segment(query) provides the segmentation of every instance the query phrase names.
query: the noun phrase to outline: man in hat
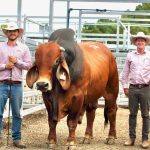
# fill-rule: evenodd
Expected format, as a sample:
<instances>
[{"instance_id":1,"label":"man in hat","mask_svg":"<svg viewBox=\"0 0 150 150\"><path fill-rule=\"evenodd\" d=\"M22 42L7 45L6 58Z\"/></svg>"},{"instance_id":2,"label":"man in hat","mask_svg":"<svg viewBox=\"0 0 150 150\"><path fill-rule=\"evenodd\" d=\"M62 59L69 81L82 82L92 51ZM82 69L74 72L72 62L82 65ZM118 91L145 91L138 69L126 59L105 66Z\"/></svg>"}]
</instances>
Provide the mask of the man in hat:
<instances>
[{"instance_id":1,"label":"man in hat","mask_svg":"<svg viewBox=\"0 0 150 150\"><path fill-rule=\"evenodd\" d=\"M122 78L121 80L124 92L124 93L129 99L129 113L130 111L129 118L129 140L124 143L125 146L133 146L136 138L136 123L138 110L140 105L141 114L142 118L142 145L141 143L142 148L148 148L149 146L148 138L149 128L149 108L150 90L149 83L150 85L150 51L146 50L146 45L150 44L150 37L146 36L143 32L138 32L137 35L131 36L130 41L136 46L136 50L128 53L126 59L123 69L122 74Z\"/></svg>"},{"instance_id":2,"label":"man in hat","mask_svg":"<svg viewBox=\"0 0 150 150\"><path fill-rule=\"evenodd\" d=\"M2 30L5 35L8 39L7 41L0 44L0 139L2 142L2 121L4 109L8 98L9 98L12 111L12 133L13 143L15 147L21 148L25 148L26 146L22 144L21 139L21 123L22 119L21 116L20 111L22 104L22 92L23 94L22 87L22 82L23 78L22 73L23 70L28 70L31 66L32 62L31 61L31 57L29 49L26 45L18 41L18 37L19 39L21 37L23 33L23 29L18 27L16 24L10 23L4 28Z\"/></svg>"}]
</instances>

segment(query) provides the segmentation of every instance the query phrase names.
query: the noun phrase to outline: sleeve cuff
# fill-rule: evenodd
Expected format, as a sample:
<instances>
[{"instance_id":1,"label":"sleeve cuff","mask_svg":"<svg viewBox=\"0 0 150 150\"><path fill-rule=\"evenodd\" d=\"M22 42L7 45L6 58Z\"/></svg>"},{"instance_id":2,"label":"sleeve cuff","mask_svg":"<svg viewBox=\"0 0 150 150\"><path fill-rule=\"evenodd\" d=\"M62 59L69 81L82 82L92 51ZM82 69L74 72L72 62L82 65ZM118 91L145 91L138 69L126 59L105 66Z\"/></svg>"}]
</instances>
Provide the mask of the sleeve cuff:
<instances>
[{"instance_id":1,"label":"sleeve cuff","mask_svg":"<svg viewBox=\"0 0 150 150\"><path fill-rule=\"evenodd\" d=\"M21 64L21 62L18 58L15 64Z\"/></svg>"},{"instance_id":2,"label":"sleeve cuff","mask_svg":"<svg viewBox=\"0 0 150 150\"><path fill-rule=\"evenodd\" d=\"M1 68L2 66L2 69L5 69L6 65L7 64L2 64Z\"/></svg>"},{"instance_id":3,"label":"sleeve cuff","mask_svg":"<svg viewBox=\"0 0 150 150\"><path fill-rule=\"evenodd\" d=\"M123 85L123 88L129 88L129 86L130 85L127 84Z\"/></svg>"}]
</instances>

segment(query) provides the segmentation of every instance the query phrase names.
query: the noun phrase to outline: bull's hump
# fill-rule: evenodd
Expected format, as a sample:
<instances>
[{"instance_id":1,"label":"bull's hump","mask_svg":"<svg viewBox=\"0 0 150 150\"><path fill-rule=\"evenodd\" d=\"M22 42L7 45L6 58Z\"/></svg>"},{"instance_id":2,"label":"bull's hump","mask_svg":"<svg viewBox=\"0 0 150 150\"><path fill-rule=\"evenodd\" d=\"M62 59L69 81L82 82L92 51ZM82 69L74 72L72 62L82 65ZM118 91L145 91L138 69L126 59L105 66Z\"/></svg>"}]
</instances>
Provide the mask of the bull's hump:
<instances>
[{"instance_id":1,"label":"bull's hump","mask_svg":"<svg viewBox=\"0 0 150 150\"><path fill-rule=\"evenodd\" d=\"M50 41L55 41L58 40L56 41L63 40L70 41L74 41L74 37L75 33L72 29L68 28L61 28L63 29L59 29L55 31L50 35L49 40Z\"/></svg>"}]
</instances>

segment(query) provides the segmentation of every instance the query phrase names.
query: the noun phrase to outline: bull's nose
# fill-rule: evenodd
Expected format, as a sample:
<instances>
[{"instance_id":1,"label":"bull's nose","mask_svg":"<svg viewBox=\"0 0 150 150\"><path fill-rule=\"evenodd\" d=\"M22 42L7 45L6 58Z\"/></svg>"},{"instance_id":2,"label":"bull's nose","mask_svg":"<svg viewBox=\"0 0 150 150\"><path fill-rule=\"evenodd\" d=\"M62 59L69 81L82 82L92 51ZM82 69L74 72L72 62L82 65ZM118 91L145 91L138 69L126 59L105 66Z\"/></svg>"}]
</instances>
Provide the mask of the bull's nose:
<instances>
[{"instance_id":1,"label":"bull's nose","mask_svg":"<svg viewBox=\"0 0 150 150\"><path fill-rule=\"evenodd\" d=\"M38 82L36 83L37 89L38 90L43 90L41 91L46 90L48 89L48 83L46 82Z\"/></svg>"}]
</instances>

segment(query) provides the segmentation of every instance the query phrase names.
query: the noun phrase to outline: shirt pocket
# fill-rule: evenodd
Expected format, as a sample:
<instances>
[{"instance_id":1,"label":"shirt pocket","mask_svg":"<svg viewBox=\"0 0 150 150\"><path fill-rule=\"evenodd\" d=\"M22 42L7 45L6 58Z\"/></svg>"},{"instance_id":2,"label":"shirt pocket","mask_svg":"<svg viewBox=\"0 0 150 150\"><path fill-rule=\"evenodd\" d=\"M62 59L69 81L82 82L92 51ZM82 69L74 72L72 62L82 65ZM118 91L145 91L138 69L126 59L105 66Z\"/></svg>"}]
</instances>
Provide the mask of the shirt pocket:
<instances>
[{"instance_id":1,"label":"shirt pocket","mask_svg":"<svg viewBox=\"0 0 150 150\"><path fill-rule=\"evenodd\" d=\"M150 66L150 55L148 58L147 56L144 60L144 66Z\"/></svg>"},{"instance_id":2,"label":"shirt pocket","mask_svg":"<svg viewBox=\"0 0 150 150\"><path fill-rule=\"evenodd\" d=\"M16 52L16 56L18 59L22 59L23 55L23 54L22 50L18 49L19 50L16 50L15 54Z\"/></svg>"}]
</instances>

